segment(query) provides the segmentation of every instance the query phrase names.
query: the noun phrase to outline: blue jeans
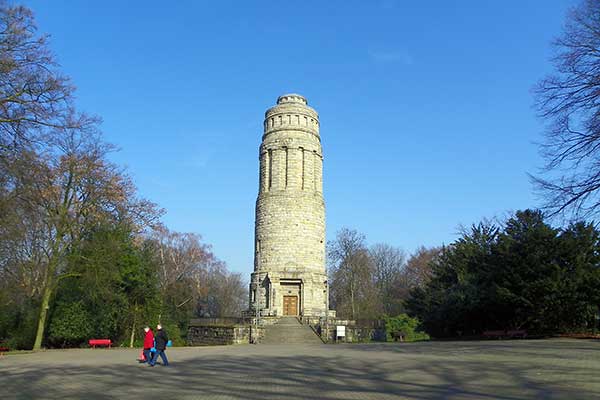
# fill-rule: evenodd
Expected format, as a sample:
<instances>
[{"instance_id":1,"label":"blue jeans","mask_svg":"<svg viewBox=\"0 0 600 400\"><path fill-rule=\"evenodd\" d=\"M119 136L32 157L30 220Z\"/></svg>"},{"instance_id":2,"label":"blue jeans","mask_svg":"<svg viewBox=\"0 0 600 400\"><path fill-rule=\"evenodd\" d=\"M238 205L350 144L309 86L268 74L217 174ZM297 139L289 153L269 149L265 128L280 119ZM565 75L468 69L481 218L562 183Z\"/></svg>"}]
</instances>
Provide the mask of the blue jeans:
<instances>
[{"instance_id":1,"label":"blue jeans","mask_svg":"<svg viewBox=\"0 0 600 400\"><path fill-rule=\"evenodd\" d=\"M144 348L143 353L145 357L145 360L142 362L150 362L150 361L152 358L152 353L150 349L145 349Z\"/></svg>"},{"instance_id":2,"label":"blue jeans","mask_svg":"<svg viewBox=\"0 0 600 400\"><path fill-rule=\"evenodd\" d=\"M150 362L150 365L155 365L159 355L161 356L162 362L164 366L168 366L169 364L164 350L157 350L154 354L154 355Z\"/></svg>"}]
</instances>

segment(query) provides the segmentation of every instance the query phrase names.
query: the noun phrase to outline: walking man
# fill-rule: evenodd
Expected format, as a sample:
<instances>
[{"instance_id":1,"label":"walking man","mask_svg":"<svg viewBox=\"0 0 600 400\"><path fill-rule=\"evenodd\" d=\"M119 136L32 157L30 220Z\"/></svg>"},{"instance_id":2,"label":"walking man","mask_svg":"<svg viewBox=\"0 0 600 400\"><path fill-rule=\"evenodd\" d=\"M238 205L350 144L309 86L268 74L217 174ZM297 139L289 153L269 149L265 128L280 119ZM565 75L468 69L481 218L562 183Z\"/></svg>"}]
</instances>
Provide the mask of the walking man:
<instances>
[{"instance_id":1,"label":"walking man","mask_svg":"<svg viewBox=\"0 0 600 400\"><path fill-rule=\"evenodd\" d=\"M159 323L157 326L157 331L154 337L155 344L154 346L156 350L152 358L148 364L153 367L155 365L159 355L161 356L162 362L165 367L169 365L165 352L167 346L168 338L166 332L162 328L162 327Z\"/></svg>"}]
</instances>

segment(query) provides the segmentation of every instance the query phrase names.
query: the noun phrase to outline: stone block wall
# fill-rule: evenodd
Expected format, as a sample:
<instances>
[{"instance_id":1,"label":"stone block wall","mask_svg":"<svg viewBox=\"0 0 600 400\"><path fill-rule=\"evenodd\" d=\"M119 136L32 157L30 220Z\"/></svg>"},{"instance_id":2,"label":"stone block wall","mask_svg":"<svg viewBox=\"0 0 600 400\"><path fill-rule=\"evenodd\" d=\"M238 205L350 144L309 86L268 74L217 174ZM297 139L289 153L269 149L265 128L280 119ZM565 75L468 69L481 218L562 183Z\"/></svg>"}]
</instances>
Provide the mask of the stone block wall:
<instances>
[{"instance_id":1,"label":"stone block wall","mask_svg":"<svg viewBox=\"0 0 600 400\"><path fill-rule=\"evenodd\" d=\"M323 318L317 320L307 320L315 330L325 342L329 343L344 342L348 343L355 342L378 341L385 342L387 339L384 321L373 321L365 322L350 320L346 320L334 318L330 318L328 322ZM345 336L341 338L337 338L337 326L345 326Z\"/></svg>"},{"instance_id":2,"label":"stone block wall","mask_svg":"<svg viewBox=\"0 0 600 400\"><path fill-rule=\"evenodd\" d=\"M187 340L189 346L227 345L238 344L246 344L250 343L256 338L259 342L264 333L264 328L258 326L258 329L250 324L238 324L232 325L222 324L215 324L214 321L207 321L193 320L188 329Z\"/></svg>"}]
</instances>

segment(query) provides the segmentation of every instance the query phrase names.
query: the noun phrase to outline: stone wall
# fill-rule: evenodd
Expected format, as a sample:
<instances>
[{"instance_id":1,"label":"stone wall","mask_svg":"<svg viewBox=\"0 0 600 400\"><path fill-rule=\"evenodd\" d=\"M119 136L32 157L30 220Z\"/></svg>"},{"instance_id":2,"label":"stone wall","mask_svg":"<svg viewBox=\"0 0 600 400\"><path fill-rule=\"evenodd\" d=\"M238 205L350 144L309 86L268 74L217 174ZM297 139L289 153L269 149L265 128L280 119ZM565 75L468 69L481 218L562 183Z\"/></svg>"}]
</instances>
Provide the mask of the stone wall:
<instances>
[{"instance_id":1,"label":"stone wall","mask_svg":"<svg viewBox=\"0 0 600 400\"><path fill-rule=\"evenodd\" d=\"M321 337L326 343L347 342L355 342L378 341L385 342L387 339L384 321L375 320L371 321L362 321L346 320L334 318L330 318L327 323L324 317L320 319L306 319L304 322L310 324L313 328ZM337 337L337 326L345 326L345 336L340 338Z\"/></svg>"},{"instance_id":2,"label":"stone wall","mask_svg":"<svg viewBox=\"0 0 600 400\"><path fill-rule=\"evenodd\" d=\"M257 338L259 342L264 333L264 329L261 327L257 328L249 323L243 324L228 324L227 321L218 321L218 319L207 319L205 322L200 319L191 321L188 329L187 340L187 345L192 346L219 345L247 344Z\"/></svg>"},{"instance_id":3,"label":"stone wall","mask_svg":"<svg viewBox=\"0 0 600 400\"><path fill-rule=\"evenodd\" d=\"M271 317L262 317L258 329L255 325L256 321L252 318L216 318L196 319L191 321L188 331L188 345L193 346L218 345L246 344L255 342L255 340L261 341L265 331L265 326L275 323L278 319ZM345 342L386 341L386 334L384 321L375 320L371 321L363 321L345 320L337 318L329 318L327 323L325 318L304 317L301 322L308 325L327 343ZM345 326L345 337L337 339L336 334L336 328L339 324Z\"/></svg>"}]
</instances>

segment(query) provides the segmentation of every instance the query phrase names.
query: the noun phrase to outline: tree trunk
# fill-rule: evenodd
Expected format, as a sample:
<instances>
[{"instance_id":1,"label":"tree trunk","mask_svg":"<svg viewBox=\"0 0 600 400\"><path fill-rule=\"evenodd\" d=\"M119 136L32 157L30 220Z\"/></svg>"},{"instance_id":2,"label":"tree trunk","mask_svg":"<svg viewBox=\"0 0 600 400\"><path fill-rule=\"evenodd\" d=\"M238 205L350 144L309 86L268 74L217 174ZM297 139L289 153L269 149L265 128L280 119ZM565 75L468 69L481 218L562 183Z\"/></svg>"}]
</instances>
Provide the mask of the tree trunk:
<instances>
[{"instance_id":1,"label":"tree trunk","mask_svg":"<svg viewBox=\"0 0 600 400\"><path fill-rule=\"evenodd\" d=\"M61 239L55 239L51 246L50 255L48 259L48 266L46 272L45 281L43 291L42 300L35 341L34 343L33 350L36 351L40 350L45 331L45 326L48 313L50 300L53 293L56 280L56 273L59 261L58 256L61 245ZM62 230L58 229L56 235L57 238L63 238Z\"/></svg>"},{"instance_id":2,"label":"tree trunk","mask_svg":"<svg viewBox=\"0 0 600 400\"><path fill-rule=\"evenodd\" d=\"M49 306L50 299L53 291L54 279L54 268L49 268L45 286L44 287L40 312L36 336L33 348L34 351L40 350L45 331L45 327Z\"/></svg>"},{"instance_id":3,"label":"tree trunk","mask_svg":"<svg viewBox=\"0 0 600 400\"><path fill-rule=\"evenodd\" d=\"M131 329L130 342L129 348L133 348L135 335L135 329L136 323L135 316L134 316Z\"/></svg>"}]
</instances>

